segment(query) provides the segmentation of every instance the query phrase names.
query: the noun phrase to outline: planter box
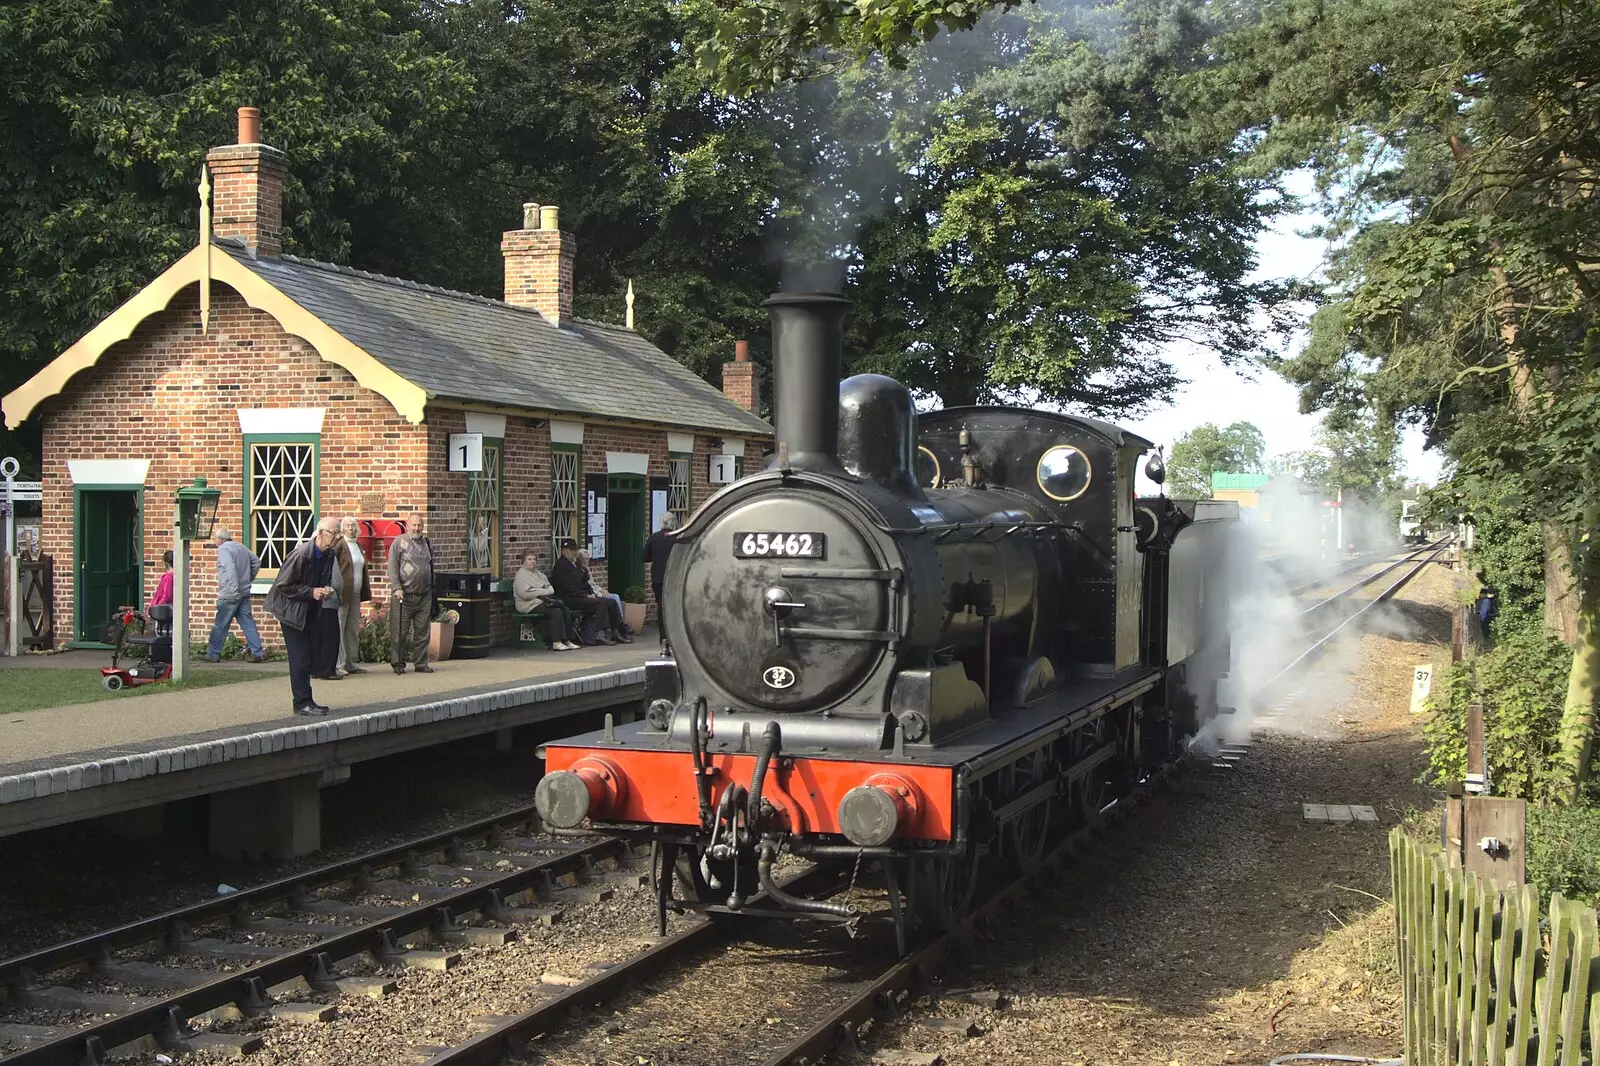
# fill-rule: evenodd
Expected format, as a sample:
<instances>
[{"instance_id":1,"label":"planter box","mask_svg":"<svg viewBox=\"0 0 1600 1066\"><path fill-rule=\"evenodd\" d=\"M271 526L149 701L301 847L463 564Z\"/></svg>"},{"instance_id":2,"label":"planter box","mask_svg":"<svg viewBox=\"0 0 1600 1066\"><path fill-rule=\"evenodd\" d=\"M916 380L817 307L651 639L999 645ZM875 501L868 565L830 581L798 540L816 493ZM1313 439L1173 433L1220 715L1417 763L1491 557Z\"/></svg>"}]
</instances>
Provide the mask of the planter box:
<instances>
[{"instance_id":1,"label":"planter box","mask_svg":"<svg viewBox=\"0 0 1600 1066\"><path fill-rule=\"evenodd\" d=\"M641 631L645 624L646 612L646 604L622 602L622 613L624 624L634 633Z\"/></svg>"},{"instance_id":2,"label":"planter box","mask_svg":"<svg viewBox=\"0 0 1600 1066\"><path fill-rule=\"evenodd\" d=\"M455 630L455 624L443 622L431 622L430 627L430 633L429 656L431 660L442 661L450 658L453 649Z\"/></svg>"}]
</instances>

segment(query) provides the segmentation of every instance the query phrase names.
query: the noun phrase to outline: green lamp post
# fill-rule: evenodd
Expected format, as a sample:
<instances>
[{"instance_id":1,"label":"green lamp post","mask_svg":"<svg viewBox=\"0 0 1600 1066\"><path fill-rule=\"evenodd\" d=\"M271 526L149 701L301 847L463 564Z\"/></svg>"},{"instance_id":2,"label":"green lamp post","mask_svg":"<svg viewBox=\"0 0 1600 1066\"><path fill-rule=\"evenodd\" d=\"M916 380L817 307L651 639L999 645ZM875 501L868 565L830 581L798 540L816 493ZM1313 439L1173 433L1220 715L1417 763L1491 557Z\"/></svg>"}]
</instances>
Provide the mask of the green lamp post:
<instances>
[{"instance_id":1,"label":"green lamp post","mask_svg":"<svg viewBox=\"0 0 1600 1066\"><path fill-rule=\"evenodd\" d=\"M209 488L205 477L195 477L191 484L184 485L175 492L174 547L173 632L172 677L176 680L185 680L188 671L190 625L189 580L191 542L210 539L220 499L220 490Z\"/></svg>"},{"instance_id":2,"label":"green lamp post","mask_svg":"<svg viewBox=\"0 0 1600 1066\"><path fill-rule=\"evenodd\" d=\"M191 484L183 486L177 490L176 497L179 515L180 536L187 541L205 540L209 538L214 524L220 498L220 490L207 487L207 478L197 476Z\"/></svg>"}]
</instances>

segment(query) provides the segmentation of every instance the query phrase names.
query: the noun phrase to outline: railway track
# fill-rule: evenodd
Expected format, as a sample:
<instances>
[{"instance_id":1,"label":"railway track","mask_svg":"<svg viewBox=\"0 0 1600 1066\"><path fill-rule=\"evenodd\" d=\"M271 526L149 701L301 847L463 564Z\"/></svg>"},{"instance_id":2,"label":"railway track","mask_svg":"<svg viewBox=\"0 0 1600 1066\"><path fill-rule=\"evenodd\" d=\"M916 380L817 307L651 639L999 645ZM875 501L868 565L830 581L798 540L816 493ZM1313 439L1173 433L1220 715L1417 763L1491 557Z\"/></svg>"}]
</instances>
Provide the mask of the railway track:
<instances>
[{"instance_id":1,"label":"railway track","mask_svg":"<svg viewBox=\"0 0 1600 1066\"><path fill-rule=\"evenodd\" d=\"M563 898L593 892L609 880L641 883L644 857L618 838L578 843L571 838L537 837L531 807L0 962L0 983L11 1003L38 1010L101 1010L111 999L50 984L45 978L76 968L131 985L172 990L68 1033L27 1040L29 1026L0 1022L0 1037L24 1038L24 1050L0 1057L2 1066L102 1063L115 1051L212 1051L245 1055L262 1046L260 1033L198 1032L192 1019L274 1017L273 1024L332 1018L340 996L380 996L390 992L403 968L450 969L461 956L451 948L504 943L526 922L554 920ZM511 1016L485 1016L474 1035L432 1051L426 1066L481 1066L515 1057L533 1041L552 1038L578 1025L613 1025L591 1008L639 991L651 977L687 965L680 982L690 987L711 979L695 970L716 965L733 932L726 923L691 916L675 931L613 961L585 966L574 976L526 991L533 1004ZM850 980L816 1020L744 1059L774 1066L812 1066L874 1019L931 980L961 941L992 916L1027 896L1030 879L1019 877L998 888L954 930L927 939L907 956ZM1404 566L1400 576L1310 645L1261 687L1259 701L1317 660L1339 634L1396 593L1447 547L1443 541L1406 555L1315 606L1341 601ZM1099 834L1122 820L1175 765L1113 801L1094 822L1068 834L1044 861L1045 868L1069 862ZM307 939L300 947L278 948L195 935L212 926ZM813 867L784 883L790 893L822 898L839 889L835 874ZM343 887L360 896L412 897L414 906L360 904L338 900L331 890ZM179 962L127 962L116 956L154 945ZM335 998L335 1004L284 1001L306 986ZM340 970L359 959L376 960L378 973L344 974ZM239 964L227 973L184 965L198 959Z\"/></svg>"},{"instance_id":2,"label":"railway track","mask_svg":"<svg viewBox=\"0 0 1600 1066\"><path fill-rule=\"evenodd\" d=\"M1386 563L1381 568L1360 578L1342 589L1307 606L1294 615L1294 621L1304 630L1308 630L1326 616L1333 614L1332 608L1348 605L1354 593L1377 582L1390 573L1425 555L1430 562L1450 545L1451 538L1447 537L1413 550L1403 550L1398 559L1386 560L1369 559L1339 571L1336 576L1361 570L1371 566L1377 561ZM1297 592L1323 587L1332 582L1330 578L1319 582L1303 586Z\"/></svg>"},{"instance_id":3,"label":"railway track","mask_svg":"<svg viewBox=\"0 0 1600 1066\"><path fill-rule=\"evenodd\" d=\"M196 1017L273 1016L288 1020L325 1020L337 1011L328 1004L285 1001L284 993L306 988L342 996L382 996L394 990L392 975L350 973L368 958L381 970L450 969L460 961L460 946L502 944L517 936L519 923L555 921L564 899L593 899L611 884L645 879L641 859L619 838L580 843L523 835L535 831L535 814L530 807L1 961L0 984L7 1007L26 1012L30 1022L0 1021L0 1039L23 1048L0 1057L5 1066L100 1063L119 1049L247 1053L261 1046L259 1035L198 1032L190 1026ZM94 980L168 995L107 994L52 983L70 970ZM88 1012L104 1018L84 1028L38 1021L53 1014L68 1017ZM337 898L340 887L349 895L412 901L396 904L355 903ZM228 939L237 933L303 943L293 947Z\"/></svg>"}]
</instances>

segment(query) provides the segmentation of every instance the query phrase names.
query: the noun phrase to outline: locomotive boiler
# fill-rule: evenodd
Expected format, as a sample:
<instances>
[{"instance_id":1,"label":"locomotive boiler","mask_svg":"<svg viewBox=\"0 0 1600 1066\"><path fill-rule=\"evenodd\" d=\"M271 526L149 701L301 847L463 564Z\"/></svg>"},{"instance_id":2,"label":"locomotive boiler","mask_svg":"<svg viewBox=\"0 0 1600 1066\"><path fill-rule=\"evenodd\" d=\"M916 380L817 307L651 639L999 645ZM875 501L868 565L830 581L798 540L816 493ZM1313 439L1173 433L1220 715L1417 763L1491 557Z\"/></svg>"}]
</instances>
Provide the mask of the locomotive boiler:
<instances>
[{"instance_id":1,"label":"locomotive boiler","mask_svg":"<svg viewBox=\"0 0 1600 1066\"><path fill-rule=\"evenodd\" d=\"M666 573L663 626L672 654L648 663L645 720L546 745L535 805L550 827L645 835L657 845L659 910L743 911L759 890L789 913L858 922L859 903L789 897L771 874L781 854L880 870L901 945L909 920L947 924L966 911L985 868L1036 864L1057 834L1096 815L1216 711L1215 675L1226 670L1226 644L1211 615L1177 642L1167 639L1172 574L1181 573L1180 612L1203 595L1224 603L1225 586L1205 571L1170 561L1196 522L1178 510L1150 502L1135 520L1134 468L1150 442L1096 419L1006 407L957 408L918 416L909 389L885 376L840 377L845 300L833 294L778 294L767 301L773 332L776 452L769 466L710 497L683 526Z\"/></svg>"}]
</instances>

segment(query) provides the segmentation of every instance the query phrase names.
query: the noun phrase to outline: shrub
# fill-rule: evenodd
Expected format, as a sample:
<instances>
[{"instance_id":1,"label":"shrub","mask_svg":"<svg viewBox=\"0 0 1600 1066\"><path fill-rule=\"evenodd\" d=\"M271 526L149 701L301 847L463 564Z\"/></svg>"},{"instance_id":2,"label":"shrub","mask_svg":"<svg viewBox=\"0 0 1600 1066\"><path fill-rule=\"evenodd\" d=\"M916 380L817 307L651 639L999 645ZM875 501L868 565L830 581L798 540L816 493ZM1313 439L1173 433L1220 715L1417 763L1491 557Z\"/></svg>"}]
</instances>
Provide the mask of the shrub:
<instances>
[{"instance_id":1,"label":"shrub","mask_svg":"<svg viewBox=\"0 0 1600 1066\"><path fill-rule=\"evenodd\" d=\"M1542 897L1547 899L1553 891L1593 906L1600 906L1600 805L1574 805L1563 807L1530 807L1528 815L1527 872L1529 882L1537 886Z\"/></svg>"},{"instance_id":2,"label":"shrub","mask_svg":"<svg viewBox=\"0 0 1600 1066\"><path fill-rule=\"evenodd\" d=\"M1466 724L1468 704L1477 698L1483 705L1487 765L1496 795L1522 797L1536 803L1559 802L1565 777L1554 761L1572 652L1561 640L1536 632L1521 630L1508 633L1496 649L1473 661L1456 664L1448 673L1442 696L1432 701L1437 713L1422 727L1429 751L1428 781L1440 785L1462 780L1466 771Z\"/></svg>"},{"instance_id":3,"label":"shrub","mask_svg":"<svg viewBox=\"0 0 1600 1066\"><path fill-rule=\"evenodd\" d=\"M646 603L646 590L644 586L640 585L633 585L625 589L621 594L621 599L627 603Z\"/></svg>"},{"instance_id":4,"label":"shrub","mask_svg":"<svg viewBox=\"0 0 1600 1066\"><path fill-rule=\"evenodd\" d=\"M388 662L391 654L388 621L384 614L375 612L366 617L360 627L358 635L358 654L361 662L375 663Z\"/></svg>"}]
</instances>

